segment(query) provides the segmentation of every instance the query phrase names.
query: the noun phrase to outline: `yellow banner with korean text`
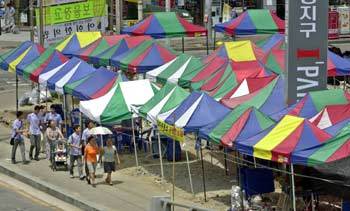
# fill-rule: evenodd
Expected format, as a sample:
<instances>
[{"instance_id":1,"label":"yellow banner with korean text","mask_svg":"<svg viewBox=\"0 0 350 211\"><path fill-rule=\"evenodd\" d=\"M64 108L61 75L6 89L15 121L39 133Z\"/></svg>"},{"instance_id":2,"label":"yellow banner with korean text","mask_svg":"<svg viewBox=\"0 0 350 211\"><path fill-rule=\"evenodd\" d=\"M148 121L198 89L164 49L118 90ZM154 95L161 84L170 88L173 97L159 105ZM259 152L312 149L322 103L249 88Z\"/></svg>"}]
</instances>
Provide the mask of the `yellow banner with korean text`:
<instances>
[{"instance_id":1,"label":"yellow banner with korean text","mask_svg":"<svg viewBox=\"0 0 350 211\"><path fill-rule=\"evenodd\" d=\"M157 125L160 133L161 133L175 140L176 141L182 142L185 141L185 136L184 131L182 128L178 128L174 126L168 124L163 121L159 120L157 120Z\"/></svg>"}]
</instances>

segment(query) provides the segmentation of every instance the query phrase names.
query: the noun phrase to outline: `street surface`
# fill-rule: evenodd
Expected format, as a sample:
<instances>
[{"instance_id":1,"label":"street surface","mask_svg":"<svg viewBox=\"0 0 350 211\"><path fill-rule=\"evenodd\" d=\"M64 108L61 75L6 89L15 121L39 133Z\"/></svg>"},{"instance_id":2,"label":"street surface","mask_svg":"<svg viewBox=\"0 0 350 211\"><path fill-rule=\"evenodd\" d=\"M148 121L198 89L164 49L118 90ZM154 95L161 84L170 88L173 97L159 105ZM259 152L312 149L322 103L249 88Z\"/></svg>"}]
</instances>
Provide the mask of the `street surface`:
<instances>
[{"instance_id":1,"label":"street surface","mask_svg":"<svg viewBox=\"0 0 350 211\"><path fill-rule=\"evenodd\" d=\"M0 210L5 211L13 211L11 210L20 211L50 211L71 210L69 211L79 210L78 208L74 207L41 192L2 174L0 174Z\"/></svg>"}]
</instances>

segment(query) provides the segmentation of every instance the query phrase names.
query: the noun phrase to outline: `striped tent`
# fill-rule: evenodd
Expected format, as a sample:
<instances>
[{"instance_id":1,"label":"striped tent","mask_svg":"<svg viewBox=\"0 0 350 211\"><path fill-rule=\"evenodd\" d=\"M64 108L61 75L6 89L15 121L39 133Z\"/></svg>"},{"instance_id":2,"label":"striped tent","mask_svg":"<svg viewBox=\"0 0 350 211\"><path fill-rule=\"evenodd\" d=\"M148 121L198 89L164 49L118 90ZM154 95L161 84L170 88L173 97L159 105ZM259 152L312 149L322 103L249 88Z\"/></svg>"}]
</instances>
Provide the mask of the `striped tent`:
<instances>
[{"instance_id":1,"label":"striped tent","mask_svg":"<svg viewBox=\"0 0 350 211\"><path fill-rule=\"evenodd\" d=\"M98 98L86 101L80 101L80 111L85 115L92 120L97 122L101 124L112 125L118 123L123 120L130 119L132 118L134 112L132 109L135 107L139 107L143 106L146 102L152 98L156 92L153 86L149 80L139 80L135 81L120 82L118 83L104 95Z\"/></svg>"},{"instance_id":2,"label":"striped tent","mask_svg":"<svg viewBox=\"0 0 350 211\"><path fill-rule=\"evenodd\" d=\"M158 115L158 118L163 121L170 125L174 125L175 127L184 129L185 133L194 132L198 132L202 128L219 121L223 119L230 111L229 109L216 101L208 95L204 93L197 92L193 92L175 109Z\"/></svg>"},{"instance_id":3,"label":"striped tent","mask_svg":"<svg viewBox=\"0 0 350 211\"><path fill-rule=\"evenodd\" d=\"M76 56L85 61L90 62L91 58L102 53L103 52L118 44L123 38L128 37L127 35L110 35L108 36L103 36L101 37L97 40L85 47L73 53L72 56Z\"/></svg>"},{"instance_id":4,"label":"striped tent","mask_svg":"<svg viewBox=\"0 0 350 211\"><path fill-rule=\"evenodd\" d=\"M251 93L244 95L232 98L224 99L221 100L221 103L231 108L235 108L238 106L242 105L250 107L254 107L258 109L263 113L269 116L279 112L282 110L286 109L287 105L285 101L284 89L285 83L282 77L277 77L271 81L268 85L261 89Z\"/></svg>"},{"instance_id":5,"label":"striped tent","mask_svg":"<svg viewBox=\"0 0 350 211\"><path fill-rule=\"evenodd\" d=\"M206 63L218 57L226 58L234 61L235 62L247 62L260 61L264 60L265 52L257 46L251 41L247 40L243 40L245 41L238 41L226 42L213 52L204 59Z\"/></svg>"},{"instance_id":6,"label":"striped tent","mask_svg":"<svg viewBox=\"0 0 350 211\"><path fill-rule=\"evenodd\" d=\"M80 80L69 83L64 86L64 89L66 93L76 97L81 100L87 100L94 99L100 97L104 95L117 83L123 81L127 81L126 76L121 73L117 73L106 69L102 67L95 71Z\"/></svg>"},{"instance_id":7,"label":"striped tent","mask_svg":"<svg viewBox=\"0 0 350 211\"><path fill-rule=\"evenodd\" d=\"M23 70L23 78L28 79L29 79L34 82L38 82L39 75L42 73L52 69L62 64L68 60L68 58L58 51L54 49L49 48L45 50L43 54L36 59L29 65L26 66Z\"/></svg>"},{"instance_id":8,"label":"striped tent","mask_svg":"<svg viewBox=\"0 0 350 211\"><path fill-rule=\"evenodd\" d=\"M299 150L293 153L292 158L292 162L296 164L304 165L308 166L312 166L324 163L328 163L332 162L346 158L350 156L350 124L348 124L339 134L326 142L319 145L319 146L307 148L308 149Z\"/></svg>"},{"instance_id":9,"label":"striped tent","mask_svg":"<svg viewBox=\"0 0 350 211\"><path fill-rule=\"evenodd\" d=\"M119 68L123 70L128 71L135 73L144 73L156 68L176 58L176 53L173 51L164 47L153 40L146 40L135 48L131 49L124 53L120 55L111 58L111 65Z\"/></svg>"},{"instance_id":10,"label":"striped tent","mask_svg":"<svg viewBox=\"0 0 350 211\"><path fill-rule=\"evenodd\" d=\"M331 105L327 106L321 111L316 115L310 119L311 122L318 127L325 130L330 134L334 136L340 132L350 121L350 105L349 103L347 104L335 105Z\"/></svg>"},{"instance_id":11,"label":"striped tent","mask_svg":"<svg viewBox=\"0 0 350 211\"><path fill-rule=\"evenodd\" d=\"M198 58L185 54L181 54L174 59L167 63L155 69L148 72L147 73L147 77L157 82L157 83L164 84L168 82L172 83L177 84L182 77L195 74L199 71L201 66L203 66L203 62Z\"/></svg>"},{"instance_id":12,"label":"striped tent","mask_svg":"<svg viewBox=\"0 0 350 211\"><path fill-rule=\"evenodd\" d=\"M76 81L78 81L84 78L90 74L96 71L96 69L82 60L79 59L74 57L61 65L46 72L39 75L39 82L40 84L45 86L51 90L55 90L57 92L61 94L65 94L64 90L64 86L67 84L72 83Z\"/></svg>"},{"instance_id":13,"label":"striped tent","mask_svg":"<svg viewBox=\"0 0 350 211\"><path fill-rule=\"evenodd\" d=\"M285 29L285 24L284 20L280 19L276 14L269 10L263 9L249 9L236 18L224 23L215 24L214 28L216 32L220 32L228 34L232 36L237 35L248 35L265 34L284 33Z\"/></svg>"},{"instance_id":14,"label":"striped tent","mask_svg":"<svg viewBox=\"0 0 350 211\"><path fill-rule=\"evenodd\" d=\"M154 124L157 124L157 117L159 114L169 112L173 110L189 96L189 92L174 84L169 83L165 84L163 88L158 91L152 98L139 109L139 115L145 118L149 121Z\"/></svg>"},{"instance_id":15,"label":"striped tent","mask_svg":"<svg viewBox=\"0 0 350 211\"><path fill-rule=\"evenodd\" d=\"M53 46L52 47L61 52L65 55L71 57L74 53L78 51L101 38L102 36L101 32L76 32Z\"/></svg>"},{"instance_id":16,"label":"striped tent","mask_svg":"<svg viewBox=\"0 0 350 211\"><path fill-rule=\"evenodd\" d=\"M320 129L311 123L306 119L289 115L286 115L277 125L264 131L253 137L243 140L236 140L236 149L244 154L253 156L257 158L274 161L282 163L291 163L291 157L294 152L318 146L331 138L331 135Z\"/></svg>"},{"instance_id":17,"label":"striped tent","mask_svg":"<svg viewBox=\"0 0 350 211\"><path fill-rule=\"evenodd\" d=\"M177 37L183 37L187 36L191 37L198 36L207 36L207 31L205 27L195 25L180 17L174 12L156 12L149 16L145 19L138 23L130 27L122 29L122 33L126 34L135 35L148 35L154 38Z\"/></svg>"},{"instance_id":18,"label":"striped tent","mask_svg":"<svg viewBox=\"0 0 350 211\"><path fill-rule=\"evenodd\" d=\"M233 143L237 140L243 140L251 137L269 128L275 124L275 122L257 109L253 107L240 106L230 112L222 121L201 129L200 132L200 137L206 138L207 140L211 140L218 144L220 143L224 145L229 147L233 147Z\"/></svg>"},{"instance_id":19,"label":"striped tent","mask_svg":"<svg viewBox=\"0 0 350 211\"><path fill-rule=\"evenodd\" d=\"M120 40L120 41L110 48L96 55L90 56L89 57L89 61L95 65L100 66L111 66L111 58L115 57L122 54L144 42L145 40L149 40L152 38L148 36L141 36L135 37L131 36L133 37L126 37Z\"/></svg>"},{"instance_id":20,"label":"striped tent","mask_svg":"<svg viewBox=\"0 0 350 211\"><path fill-rule=\"evenodd\" d=\"M21 75L21 71L19 71L19 66L21 70L27 65L37 58L43 53L45 49L40 45L34 43L30 41L26 41L26 42L21 43L18 47L0 56L0 68L6 71L12 72L16 72Z\"/></svg>"},{"instance_id":21,"label":"striped tent","mask_svg":"<svg viewBox=\"0 0 350 211\"><path fill-rule=\"evenodd\" d=\"M340 89L332 89L330 90L315 91L309 93L297 103L294 105L290 106L271 116L273 119L277 121L284 117L286 114L297 116L308 119L313 117L317 114L323 109L327 106L331 105L344 104L348 104L350 101L350 94Z\"/></svg>"}]
</instances>

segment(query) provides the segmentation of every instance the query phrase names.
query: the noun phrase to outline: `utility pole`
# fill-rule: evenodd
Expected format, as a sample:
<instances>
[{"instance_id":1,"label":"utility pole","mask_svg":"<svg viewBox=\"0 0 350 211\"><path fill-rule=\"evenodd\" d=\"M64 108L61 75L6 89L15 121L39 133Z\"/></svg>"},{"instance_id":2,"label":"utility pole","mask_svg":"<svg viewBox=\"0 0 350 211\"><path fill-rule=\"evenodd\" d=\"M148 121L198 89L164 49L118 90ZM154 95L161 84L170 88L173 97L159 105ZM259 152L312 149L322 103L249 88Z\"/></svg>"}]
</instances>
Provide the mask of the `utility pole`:
<instances>
[{"instance_id":1,"label":"utility pole","mask_svg":"<svg viewBox=\"0 0 350 211\"><path fill-rule=\"evenodd\" d=\"M170 0L165 0L165 6L166 12L170 12L171 8L171 4Z\"/></svg>"},{"instance_id":2,"label":"utility pole","mask_svg":"<svg viewBox=\"0 0 350 211\"><path fill-rule=\"evenodd\" d=\"M143 18L143 1L142 0L138 0L138 21L141 21Z\"/></svg>"},{"instance_id":3,"label":"utility pole","mask_svg":"<svg viewBox=\"0 0 350 211\"><path fill-rule=\"evenodd\" d=\"M33 1L35 0L29 0L29 18L30 34L30 38L33 43L34 41L34 31L33 16L33 11L34 3Z\"/></svg>"},{"instance_id":4,"label":"utility pole","mask_svg":"<svg viewBox=\"0 0 350 211\"><path fill-rule=\"evenodd\" d=\"M208 33L209 44L210 43L212 42L212 0L205 0L205 8L204 6L205 10L205 18L208 19L204 22L206 22L206 26Z\"/></svg>"},{"instance_id":5,"label":"utility pole","mask_svg":"<svg viewBox=\"0 0 350 211\"><path fill-rule=\"evenodd\" d=\"M40 20L39 27L40 44L40 45L44 46L44 13L43 15L44 11L44 0L40 0L39 15Z\"/></svg>"},{"instance_id":6,"label":"utility pole","mask_svg":"<svg viewBox=\"0 0 350 211\"><path fill-rule=\"evenodd\" d=\"M116 24L115 22L116 26L115 24L116 32L118 34L120 34L121 30L122 17L122 13L121 0L115 0L115 18ZM110 23L111 25L113 24L111 23Z\"/></svg>"}]
</instances>

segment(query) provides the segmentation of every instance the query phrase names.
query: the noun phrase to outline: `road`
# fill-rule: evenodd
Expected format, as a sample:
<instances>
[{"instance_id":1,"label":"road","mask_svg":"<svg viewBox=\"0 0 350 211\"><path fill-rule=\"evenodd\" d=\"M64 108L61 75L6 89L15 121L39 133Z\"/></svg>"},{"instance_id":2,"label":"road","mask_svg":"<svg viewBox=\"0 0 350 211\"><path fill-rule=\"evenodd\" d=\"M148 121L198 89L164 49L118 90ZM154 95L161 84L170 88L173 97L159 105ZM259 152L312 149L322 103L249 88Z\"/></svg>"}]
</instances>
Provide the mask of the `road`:
<instances>
[{"instance_id":1,"label":"road","mask_svg":"<svg viewBox=\"0 0 350 211\"><path fill-rule=\"evenodd\" d=\"M44 193L32 188L31 187L9 177L2 174L0 174L0 210L7 211L56 211L65 210L74 211L79 209L54 198Z\"/></svg>"}]
</instances>

